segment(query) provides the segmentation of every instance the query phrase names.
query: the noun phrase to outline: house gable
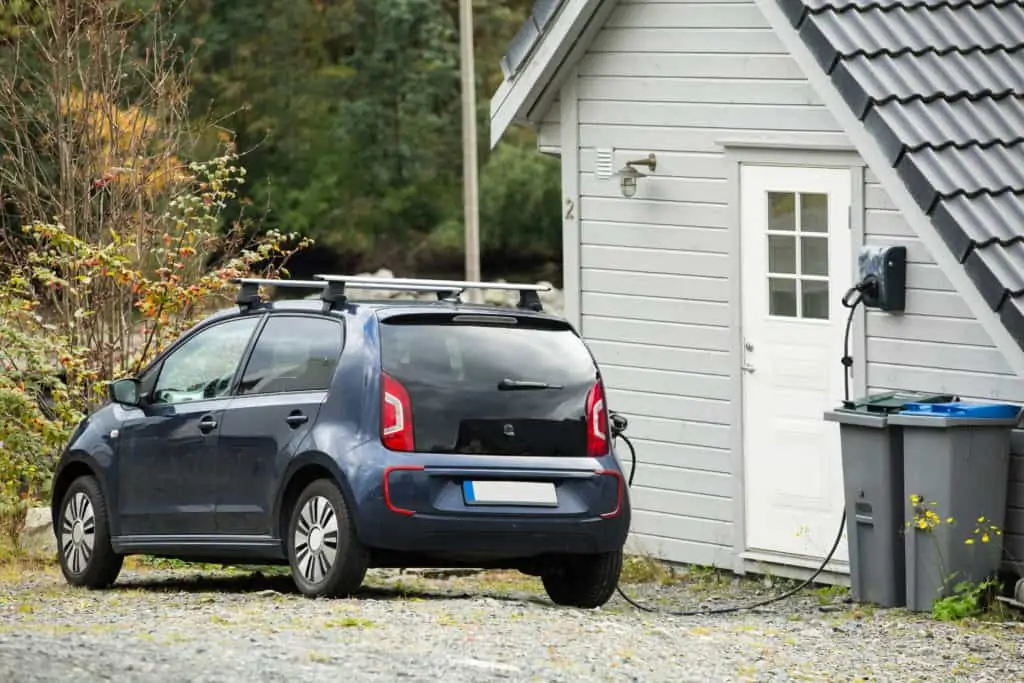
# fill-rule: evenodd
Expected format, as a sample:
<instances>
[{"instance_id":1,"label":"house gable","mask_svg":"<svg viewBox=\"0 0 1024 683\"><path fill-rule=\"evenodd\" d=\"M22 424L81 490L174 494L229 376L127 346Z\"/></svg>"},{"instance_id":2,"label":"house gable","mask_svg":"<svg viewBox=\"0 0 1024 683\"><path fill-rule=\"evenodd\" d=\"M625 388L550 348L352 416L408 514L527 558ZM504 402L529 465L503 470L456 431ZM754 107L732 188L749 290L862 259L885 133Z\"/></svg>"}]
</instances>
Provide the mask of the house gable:
<instances>
[{"instance_id":1,"label":"house gable","mask_svg":"<svg viewBox=\"0 0 1024 683\"><path fill-rule=\"evenodd\" d=\"M501 61L504 80L492 97L490 105L490 141L493 149L510 125L517 123L537 125L551 107L558 86L560 74L581 55L592 34L601 24L617 0L535 0L531 14L513 39Z\"/></svg>"},{"instance_id":2,"label":"house gable","mask_svg":"<svg viewBox=\"0 0 1024 683\"><path fill-rule=\"evenodd\" d=\"M914 223L936 234L988 308L975 314L1001 323L1003 333L992 336L1019 374L1024 366L1024 103L1024 7L1019 0L758 0L780 37L795 37L806 51L853 118L836 114L901 211L921 213L927 220ZM785 21L780 18L770 5L780 8Z\"/></svg>"}]
</instances>

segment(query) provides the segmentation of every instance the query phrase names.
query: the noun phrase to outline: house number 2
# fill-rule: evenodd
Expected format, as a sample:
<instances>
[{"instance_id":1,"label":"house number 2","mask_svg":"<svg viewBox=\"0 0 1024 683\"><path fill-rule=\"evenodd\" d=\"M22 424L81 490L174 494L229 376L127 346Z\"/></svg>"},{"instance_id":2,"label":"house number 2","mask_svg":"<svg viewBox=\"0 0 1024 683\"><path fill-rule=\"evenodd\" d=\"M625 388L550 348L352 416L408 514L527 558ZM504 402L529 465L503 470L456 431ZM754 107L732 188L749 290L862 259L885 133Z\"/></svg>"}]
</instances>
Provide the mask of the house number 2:
<instances>
[{"instance_id":1,"label":"house number 2","mask_svg":"<svg viewBox=\"0 0 1024 683\"><path fill-rule=\"evenodd\" d=\"M565 200L566 210L564 218L567 220L574 220L574 211L575 205L572 199L568 198Z\"/></svg>"}]
</instances>

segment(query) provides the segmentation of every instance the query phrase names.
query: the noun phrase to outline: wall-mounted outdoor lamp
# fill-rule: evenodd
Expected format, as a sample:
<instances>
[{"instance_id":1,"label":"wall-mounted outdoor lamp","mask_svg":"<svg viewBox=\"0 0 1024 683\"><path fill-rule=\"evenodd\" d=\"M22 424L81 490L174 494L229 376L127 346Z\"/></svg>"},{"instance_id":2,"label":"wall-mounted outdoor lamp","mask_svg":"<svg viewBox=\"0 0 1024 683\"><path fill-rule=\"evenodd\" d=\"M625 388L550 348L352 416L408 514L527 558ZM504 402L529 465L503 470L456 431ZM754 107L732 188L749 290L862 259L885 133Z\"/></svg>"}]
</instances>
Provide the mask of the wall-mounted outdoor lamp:
<instances>
[{"instance_id":1,"label":"wall-mounted outdoor lamp","mask_svg":"<svg viewBox=\"0 0 1024 683\"><path fill-rule=\"evenodd\" d=\"M626 162L625 166L618 171L620 178L620 185L623 196L627 198L632 198L637 193L637 183L639 178L646 177L647 174L641 172L634 167L636 166L645 165L651 173L656 170L656 154L650 153L647 158L636 160Z\"/></svg>"}]
</instances>

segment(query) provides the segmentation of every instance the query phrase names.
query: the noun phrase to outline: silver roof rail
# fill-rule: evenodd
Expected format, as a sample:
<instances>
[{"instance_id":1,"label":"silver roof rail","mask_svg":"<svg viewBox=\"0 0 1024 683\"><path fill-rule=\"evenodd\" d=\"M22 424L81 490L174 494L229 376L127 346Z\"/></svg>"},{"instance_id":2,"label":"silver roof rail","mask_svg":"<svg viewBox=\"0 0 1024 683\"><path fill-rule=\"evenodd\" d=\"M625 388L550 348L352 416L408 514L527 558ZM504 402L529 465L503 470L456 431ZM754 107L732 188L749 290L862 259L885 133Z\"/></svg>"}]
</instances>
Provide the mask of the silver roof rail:
<instances>
[{"instance_id":1,"label":"silver roof rail","mask_svg":"<svg viewBox=\"0 0 1024 683\"><path fill-rule=\"evenodd\" d=\"M346 286L358 289L381 289L399 291L436 292L439 299L458 302L458 296L467 289L483 290L488 289L519 292L518 308L539 312L543 310L539 297L538 292L551 290L549 285L496 282L483 282L405 278L383 278L371 276L357 276L318 274L314 278L327 282L327 286L321 295L326 307L343 304L346 299L345 290Z\"/></svg>"},{"instance_id":2,"label":"silver roof rail","mask_svg":"<svg viewBox=\"0 0 1024 683\"><path fill-rule=\"evenodd\" d=\"M259 288L263 286L303 289L322 289L321 297L326 311L337 305L343 305L347 299L345 292L346 286L356 289L413 292L435 292L440 300L458 303L460 294L467 289L489 289L520 292L518 308L535 311L543 311L538 292L551 290L549 285L528 284L399 278L384 278L369 276L353 276L317 274L314 280L295 280L260 278L234 278L229 281L240 286L235 303L245 310L260 304Z\"/></svg>"}]
</instances>

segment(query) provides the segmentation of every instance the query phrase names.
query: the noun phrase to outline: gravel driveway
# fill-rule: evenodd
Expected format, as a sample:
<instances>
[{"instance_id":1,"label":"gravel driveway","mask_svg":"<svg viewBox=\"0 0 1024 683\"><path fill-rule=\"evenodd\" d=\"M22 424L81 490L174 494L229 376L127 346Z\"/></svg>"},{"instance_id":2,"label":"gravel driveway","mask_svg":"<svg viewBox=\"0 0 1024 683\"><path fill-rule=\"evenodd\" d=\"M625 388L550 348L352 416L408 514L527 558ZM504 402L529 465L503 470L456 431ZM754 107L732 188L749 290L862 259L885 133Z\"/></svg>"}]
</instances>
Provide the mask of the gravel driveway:
<instances>
[{"instance_id":1,"label":"gravel driveway","mask_svg":"<svg viewBox=\"0 0 1024 683\"><path fill-rule=\"evenodd\" d=\"M638 613L618 598L601 610L586 611L554 607L544 599L538 582L512 573L436 579L394 572L372 572L365 592L353 600L311 601L294 594L287 578L239 572L135 569L124 571L115 589L99 592L69 589L54 569L0 570L0 680L1 681L319 681L590 681L623 680L639 681L936 680L1024 681L1024 629L1017 625L948 625L900 613L857 608L819 590L760 612L728 616L681 618ZM755 598L754 582L692 577L674 585L647 584L629 589L638 598L689 607Z\"/></svg>"}]
</instances>

